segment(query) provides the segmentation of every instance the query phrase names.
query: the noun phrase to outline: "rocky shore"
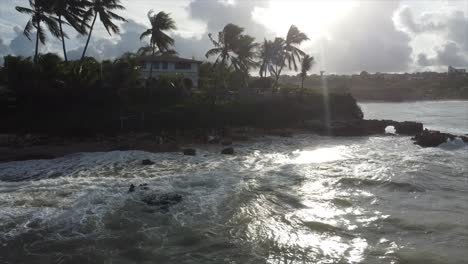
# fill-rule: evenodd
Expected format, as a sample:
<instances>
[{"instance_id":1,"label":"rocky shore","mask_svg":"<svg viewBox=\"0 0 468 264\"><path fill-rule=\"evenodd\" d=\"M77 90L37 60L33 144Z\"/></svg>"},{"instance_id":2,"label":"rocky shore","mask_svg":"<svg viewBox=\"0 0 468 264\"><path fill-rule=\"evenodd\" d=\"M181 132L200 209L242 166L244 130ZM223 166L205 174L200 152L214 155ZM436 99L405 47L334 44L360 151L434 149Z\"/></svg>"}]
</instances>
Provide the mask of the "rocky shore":
<instances>
[{"instance_id":1,"label":"rocky shore","mask_svg":"<svg viewBox=\"0 0 468 264\"><path fill-rule=\"evenodd\" d=\"M0 135L0 162L4 162L37 159L51 159L79 152L98 152L136 150L152 152L181 152L185 155L196 155L196 150L190 147L191 145L212 144L223 146L221 154L234 154L235 150L230 146L233 142L242 141L257 137L268 136L290 137L299 133L313 133L328 136L366 136L384 134L390 126L397 135L413 136L415 144L425 147L435 147L457 137L468 143L468 137L455 135L424 129L422 123L414 122L400 122L389 120L335 120L328 123L316 120L306 121L294 128L274 129L244 127L240 128L179 130L173 131L163 131L159 133L130 133L114 136L99 136L84 138L51 137L40 135L16 135L6 134Z\"/></svg>"}]
</instances>

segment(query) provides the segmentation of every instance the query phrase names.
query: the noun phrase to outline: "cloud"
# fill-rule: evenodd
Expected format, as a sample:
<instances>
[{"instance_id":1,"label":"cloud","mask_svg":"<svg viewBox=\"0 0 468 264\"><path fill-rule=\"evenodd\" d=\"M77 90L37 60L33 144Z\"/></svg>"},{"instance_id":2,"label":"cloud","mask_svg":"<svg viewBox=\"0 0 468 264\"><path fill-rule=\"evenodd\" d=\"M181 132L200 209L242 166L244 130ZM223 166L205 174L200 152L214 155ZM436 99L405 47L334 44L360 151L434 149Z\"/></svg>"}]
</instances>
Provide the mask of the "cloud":
<instances>
[{"instance_id":1,"label":"cloud","mask_svg":"<svg viewBox=\"0 0 468 264\"><path fill-rule=\"evenodd\" d=\"M409 44L410 40L408 35L396 29L392 19L393 14L399 6L398 2L368 1L370 2L363 2L352 11L330 30L330 39L322 39L312 45L310 51L317 59L319 69L331 72L346 73L359 72L363 70L377 72L398 72L407 71L412 61L411 57L412 49Z\"/></svg>"},{"instance_id":2,"label":"cloud","mask_svg":"<svg viewBox=\"0 0 468 264\"><path fill-rule=\"evenodd\" d=\"M146 45L146 42L140 40L139 38L142 32L146 29L145 25L138 23L135 21L130 19L127 23L123 23L121 27L122 33L115 41L107 38L102 38L92 37L89 44L86 55L94 57L99 60L116 58L127 52L135 52L142 46ZM81 45L81 46L68 52L68 57L73 60L80 59L84 48L84 44ZM87 36L79 37L80 43L81 43L85 43Z\"/></svg>"}]
</instances>

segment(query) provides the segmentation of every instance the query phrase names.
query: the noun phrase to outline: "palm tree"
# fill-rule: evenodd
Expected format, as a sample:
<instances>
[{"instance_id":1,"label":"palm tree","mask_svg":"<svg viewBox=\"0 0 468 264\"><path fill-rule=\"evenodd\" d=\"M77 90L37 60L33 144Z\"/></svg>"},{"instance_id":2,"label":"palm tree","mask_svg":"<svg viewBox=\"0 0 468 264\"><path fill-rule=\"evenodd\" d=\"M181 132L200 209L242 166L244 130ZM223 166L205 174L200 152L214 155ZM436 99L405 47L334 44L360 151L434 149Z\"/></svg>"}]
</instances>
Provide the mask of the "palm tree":
<instances>
[{"instance_id":1,"label":"palm tree","mask_svg":"<svg viewBox=\"0 0 468 264\"><path fill-rule=\"evenodd\" d=\"M302 90L304 87L304 80L307 75L307 73L312 67L314 63L314 58L308 55L305 55L302 60L301 67L301 74L300 74L302 79L301 86Z\"/></svg>"},{"instance_id":2,"label":"palm tree","mask_svg":"<svg viewBox=\"0 0 468 264\"><path fill-rule=\"evenodd\" d=\"M176 52L170 48L174 45L174 39L164 32L170 30L175 30L176 26L174 21L169 15L169 14L162 11L156 14L155 15L153 10L150 10L147 15L149 20L151 24L151 28L148 29L143 32L140 37L140 40L150 35L150 50L153 57L156 53L156 47L160 53L174 53ZM149 78L153 77L152 76L152 72L153 64L151 63L150 69L150 73Z\"/></svg>"},{"instance_id":3,"label":"palm tree","mask_svg":"<svg viewBox=\"0 0 468 264\"><path fill-rule=\"evenodd\" d=\"M35 49L34 62L37 63L38 56L39 42L44 45L46 40L46 35L42 24L45 24L53 36L58 38L60 35L60 31L57 19L48 15L48 13L50 10L50 3L46 0L29 0L30 8L24 7L16 6L16 10L21 13L30 15L31 17L28 21L24 29L24 35L31 41L31 32L35 27L36 31L36 40Z\"/></svg>"},{"instance_id":4,"label":"palm tree","mask_svg":"<svg viewBox=\"0 0 468 264\"><path fill-rule=\"evenodd\" d=\"M236 25L232 24L227 24L222 31L218 33L218 39L214 40L211 33L208 35L210 39L215 47L207 52L205 56L208 58L212 56L218 55L214 65L216 65L220 62L221 64L225 64L230 58L232 63L232 54L234 51L236 44L238 43L244 29Z\"/></svg>"},{"instance_id":5,"label":"palm tree","mask_svg":"<svg viewBox=\"0 0 468 264\"><path fill-rule=\"evenodd\" d=\"M249 72L250 68L257 67L258 63L254 60L257 56L258 43L255 42L255 38L251 36L247 35L241 35L238 40L233 47L233 51L237 57L233 58L233 65L236 70L239 70L245 73Z\"/></svg>"},{"instance_id":6,"label":"palm tree","mask_svg":"<svg viewBox=\"0 0 468 264\"><path fill-rule=\"evenodd\" d=\"M67 38L66 34L63 30L63 25L64 23L72 26L78 33L82 35L87 34L86 26L88 26L84 20L83 22L83 17L85 13L85 7L91 4L89 1L83 0L54 0L52 10L57 17L60 30L60 35L62 43L65 63L68 61L66 49L65 38Z\"/></svg>"},{"instance_id":7,"label":"palm tree","mask_svg":"<svg viewBox=\"0 0 468 264\"><path fill-rule=\"evenodd\" d=\"M279 78L283 69L287 65L289 69L293 69L296 71L298 70L297 63L301 61L302 57L306 55L303 51L298 48L300 44L308 39L307 35L299 30L296 26L292 25L288 31L286 39L280 38L276 38L272 45L272 49L271 53L273 54L271 60L274 67L270 67L270 71L275 77L275 82L274 86L277 87Z\"/></svg>"},{"instance_id":8,"label":"palm tree","mask_svg":"<svg viewBox=\"0 0 468 264\"><path fill-rule=\"evenodd\" d=\"M126 22L127 20L113 12L113 10L123 10L126 8L120 4L120 0L93 0L89 4L89 9L84 16L84 20L87 21L92 17L94 17L90 29L85 47L82 56L81 61L83 61L87 50L94 26L98 16L99 16L100 20L109 34L114 33L119 33L120 31L119 27L112 21L113 19L119 21Z\"/></svg>"}]
</instances>

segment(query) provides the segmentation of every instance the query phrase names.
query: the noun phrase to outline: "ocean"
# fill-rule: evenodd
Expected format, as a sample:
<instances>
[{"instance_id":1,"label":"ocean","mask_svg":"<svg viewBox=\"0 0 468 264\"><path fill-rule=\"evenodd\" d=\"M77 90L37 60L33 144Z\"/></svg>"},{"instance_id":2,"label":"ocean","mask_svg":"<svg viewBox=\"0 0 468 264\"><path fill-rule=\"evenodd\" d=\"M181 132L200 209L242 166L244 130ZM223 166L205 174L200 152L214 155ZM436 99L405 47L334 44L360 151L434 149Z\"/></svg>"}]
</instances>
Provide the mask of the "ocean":
<instances>
[{"instance_id":1,"label":"ocean","mask_svg":"<svg viewBox=\"0 0 468 264\"><path fill-rule=\"evenodd\" d=\"M303 134L291 138L261 137L233 144L237 155L230 156L220 155L221 146L199 146L197 156L184 156L180 153L151 153L139 151L122 151L95 153L79 153L56 159L0 163L0 263L273 263L468 263L468 146L458 139L435 148L422 148L413 144L409 136L387 135L359 137L331 137ZM426 127L452 133L468 134L468 101L439 101L435 102L361 103L365 118L422 121ZM141 200L166 198L176 194L182 199L149 205ZM142 159L151 159L155 165L141 166ZM136 185L136 192L128 192L130 184Z\"/></svg>"}]
</instances>

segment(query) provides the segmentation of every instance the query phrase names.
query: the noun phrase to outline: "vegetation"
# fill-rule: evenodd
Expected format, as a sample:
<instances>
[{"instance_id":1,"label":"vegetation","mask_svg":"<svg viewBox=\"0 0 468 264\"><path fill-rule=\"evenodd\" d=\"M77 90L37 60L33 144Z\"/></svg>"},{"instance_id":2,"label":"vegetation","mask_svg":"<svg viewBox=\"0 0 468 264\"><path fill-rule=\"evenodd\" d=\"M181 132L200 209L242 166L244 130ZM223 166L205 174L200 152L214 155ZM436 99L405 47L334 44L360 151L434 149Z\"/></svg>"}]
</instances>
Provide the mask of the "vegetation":
<instances>
[{"instance_id":1,"label":"vegetation","mask_svg":"<svg viewBox=\"0 0 468 264\"><path fill-rule=\"evenodd\" d=\"M84 13L83 19L86 21L93 20L90 28L89 33L85 47L82 56L81 60L84 60L89 43L98 15L101 22L109 34L114 33L118 34L120 31L119 27L111 20L116 20L125 22L127 20L113 12L116 10L121 10L126 9L120 4L120 0L93 0L88 4L89 8L86 13Z\"/></svg>"},{"instance_id":2,"label":"vegetation","mask_svg":"<svg viewBox=\"0 0 468 264\"><path fill-rule=\"evenodd\" d=\"M174 39L164 32L170 30L175 30L176 26L174 20L166 13L162 11L155 15L151 9L147 15L151 25L151 27L142 33L140 37L140 40L148 36L150 37L150 44L149 46L152 56L155 56L157 47L159 53L174 53L174 51L170 48L174 46ZM153 65L151 63L149 78L152 78Z\"/></svg>"},{"instance_id":3,"label":"vegetation","mask_svg":"<svg viewBox=\"0 0 468 264\"><path fill-rule=\"evenodd\" d=\"M303 59L301 65L301 71L300 75L302 79L301 82L301 87L303 90L304 86L304 80L307 76L307 72L311 70L312 67L314 62L314 58L308 55L305 55Z\"/></svg>"},{"instance_id":4,"label":"vegetation","mask_svg":"<svg viewBox=\"0 0 468 264\"><path fill-rule=\"evenodd\" d=\"M0 125L1 130L7 132L35 132L39 133L79 135L101 133L114 133L123 127L134 130L149 129L239 126L243 125L273 127L296 126L306 119L323 119L325 114L323 95L314 91L285 86L279 87L280 75L285 67L297 71L301 65L301 74L305 79L314 59L299 49L299 45L309 38L296 27L291 26L286 37L267 40L261 45L251 36L245 33L243 28L229 23L215 36L208 34L213 46L206 54L207 58L215 58L213 62L205 62L200 65L200 82L196 91L189 90L184 86L183 76L177 74L158 77L158 80L146 81L140 75L140 57L148 55L175 55L174 40L167 32L176 29L176 22L165 12L147 12L151 26L141 34L140 39L149 38L149 45L141 48L137 53L127 53L114 60L99 61L85 56L98 16L109 34L119 33L119 27L113 21L127 21L114 11L124 9L119 0L30 0L30 8L16 7L18 11L32 16L24 31L29 38L34 27L37 31L35 59L11 56L6 56L4 66L0 71L0 91L0 115L4 121ZM362 114L354 99L348 94L331 94L329 100L332 118L343 119L362 118ZM68 61L63 26L68 24L80 34L89 34L80 61ZM63 48L63 59L55 54L39 54L38 43L45 44L44 24L54 36L61 40ZM250 77L250 72L260 66L260 78ZM268 98L261 94L269 90L273 92Z\"/></svg>"}]
</instances>

